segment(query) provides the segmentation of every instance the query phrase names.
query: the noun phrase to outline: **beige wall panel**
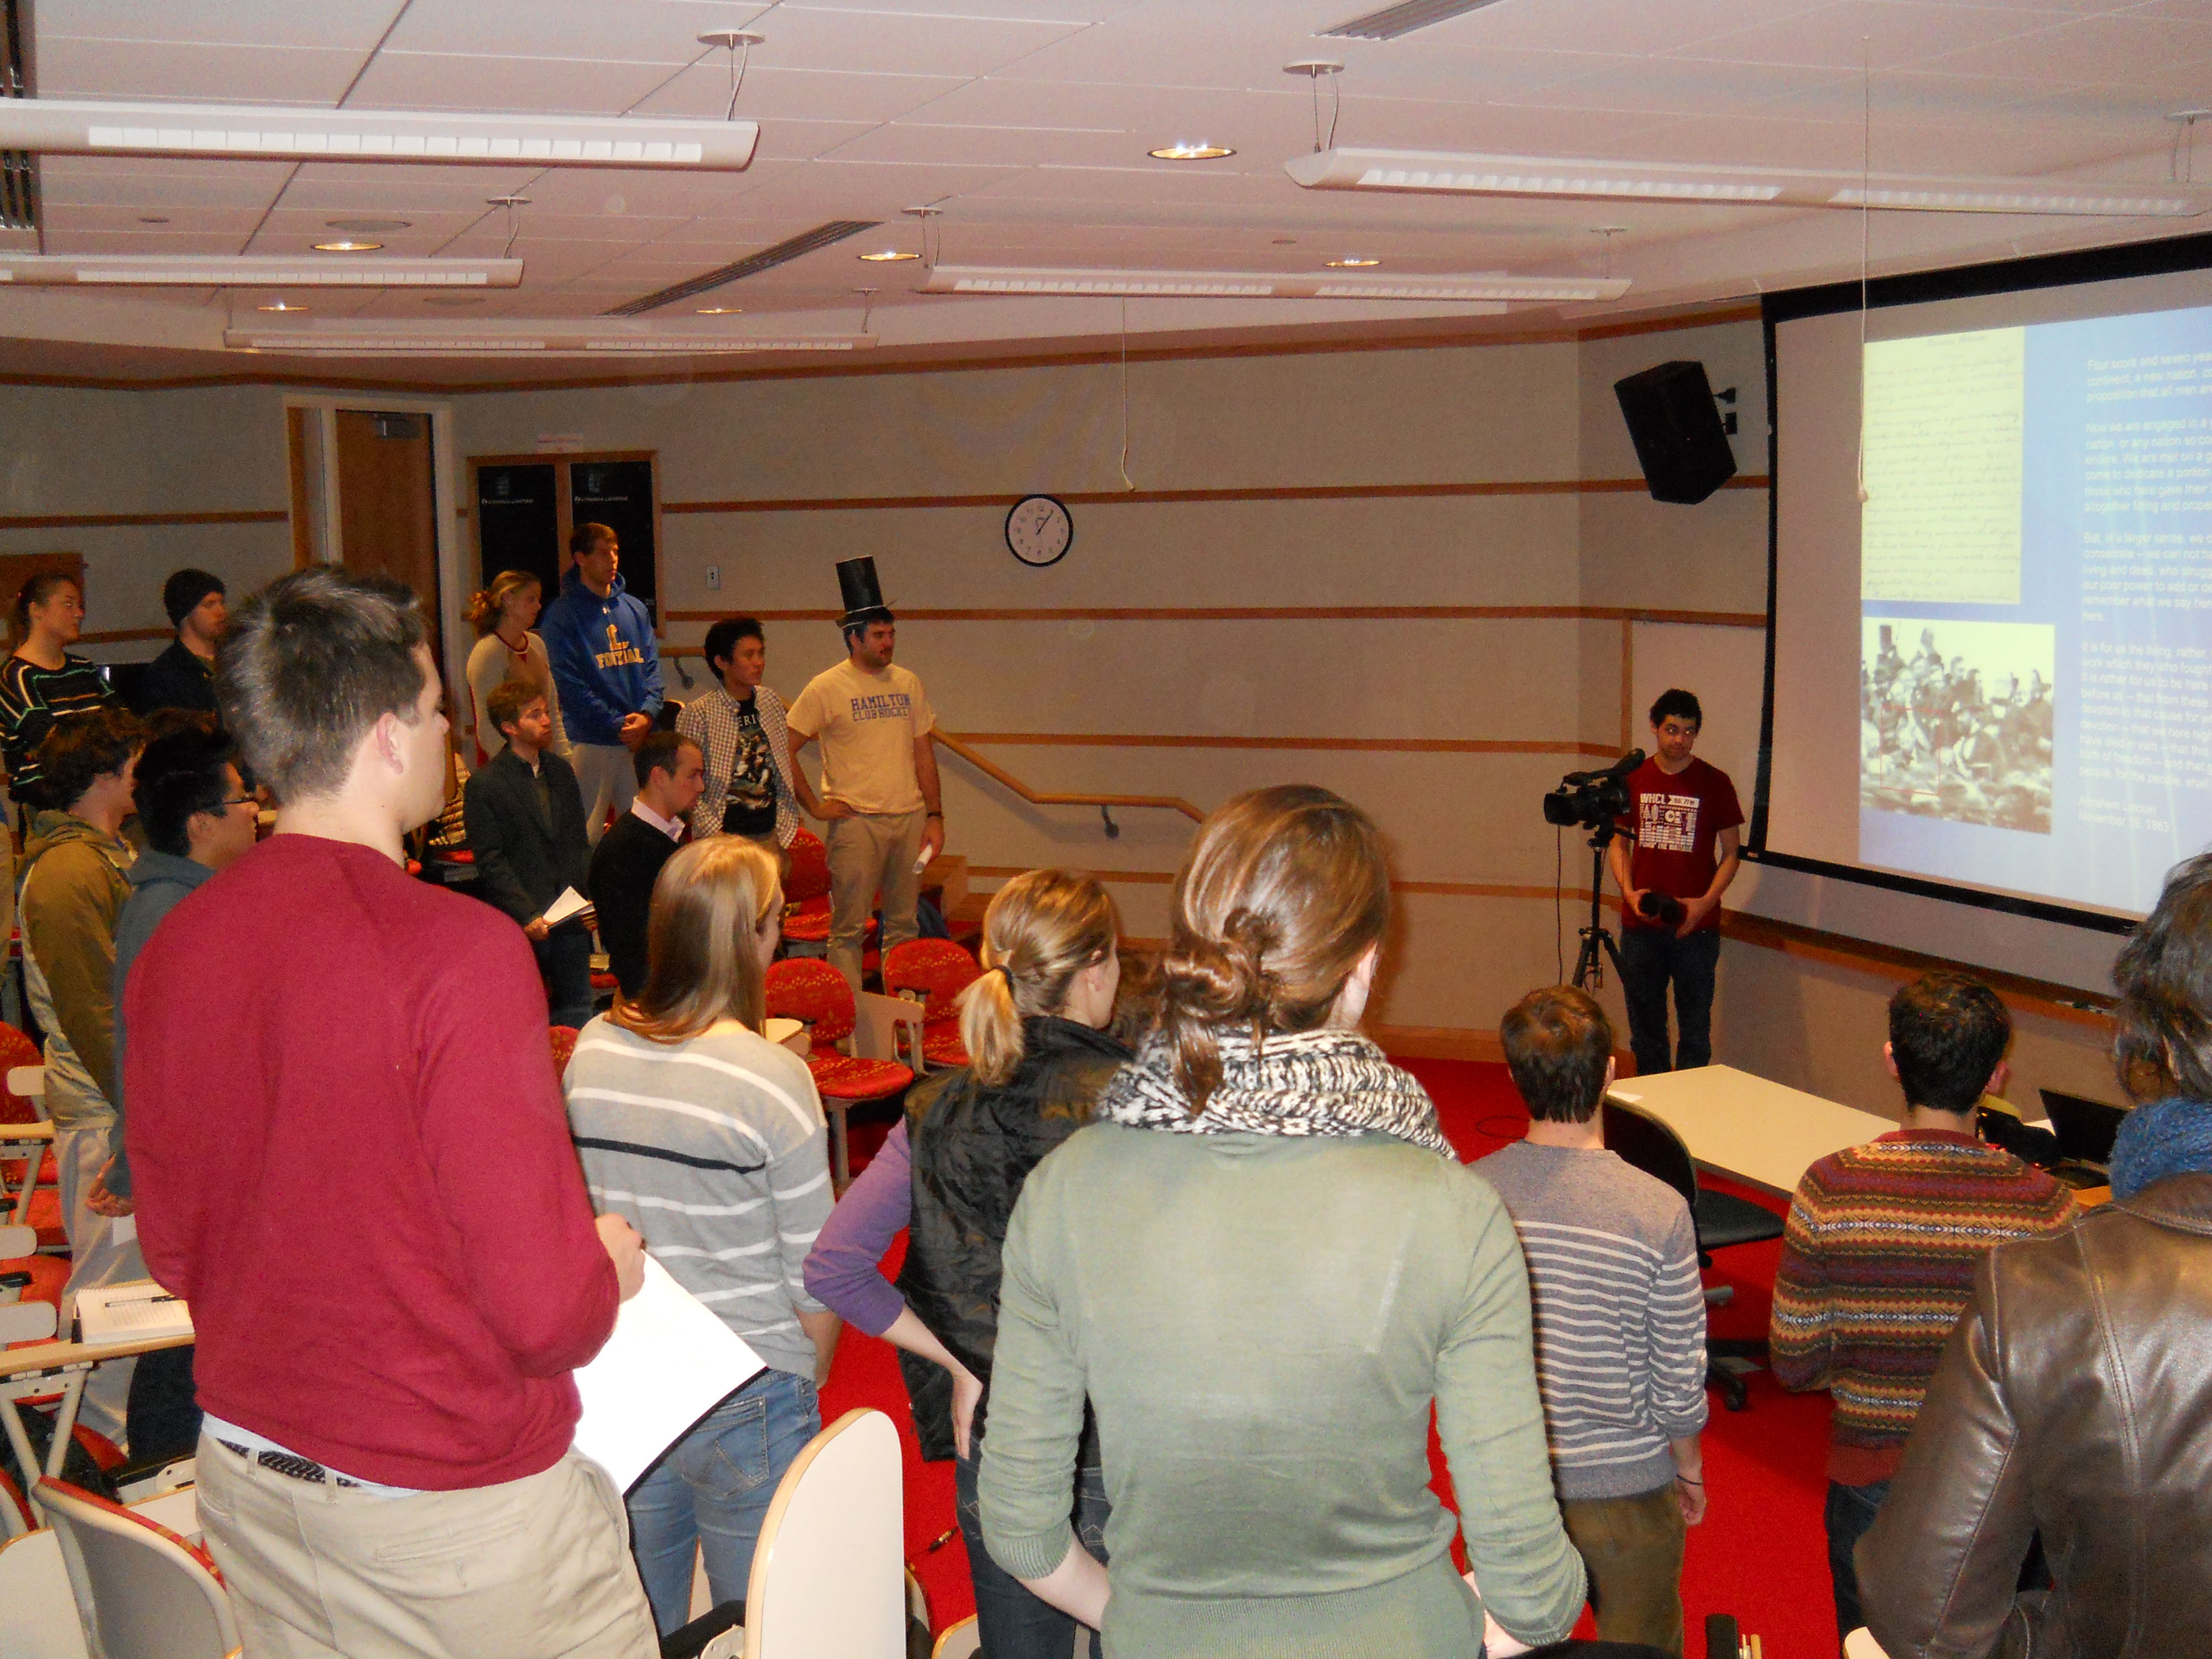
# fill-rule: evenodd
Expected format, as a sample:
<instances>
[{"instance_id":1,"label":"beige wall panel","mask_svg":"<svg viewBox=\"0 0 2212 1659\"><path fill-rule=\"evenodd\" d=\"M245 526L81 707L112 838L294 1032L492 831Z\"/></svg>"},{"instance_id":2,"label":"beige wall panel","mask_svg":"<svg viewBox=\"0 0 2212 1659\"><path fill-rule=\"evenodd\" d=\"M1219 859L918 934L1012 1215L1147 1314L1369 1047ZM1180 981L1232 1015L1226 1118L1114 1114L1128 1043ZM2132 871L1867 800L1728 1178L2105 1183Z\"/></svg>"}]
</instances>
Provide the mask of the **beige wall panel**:
<instances>
[{"instance_id":1,"label":"beige wall panel","mask_svg":"<svg viewBox=\"0 0 2212 1659\"><path fill-rule=\"evenodd\" d=\"M1580 497L1583 603L1595 605L1764 613L1766 605L1767 493L1758 489L1723 489L1696 507L1660 503L1640 493L1598 493Z\"/></svg>"},{"instance_id":2,"label":"beige wall panel","mask_svg":"<svg viewBox=\"0 0 2212 1659\"><path fill-rule=\"evenodd\" d=\"M540 434L580 434L587 447L653 447L663 451L662 492L670 500L1096 490L1121 486L1121 401L1120 369L1110 364L496 395L466 399L460 421L465 453L529 451ZM1576 434L1575 346L1565 344L1141 362L1130 365L1130 474L1143 489L1572 477Z\"/></svg>"},{"instance_id":3,"label":"beige wall panel","mask_svg":"<svg viewBox=\"0 0 2212 1659\"><path fill-rule=\"evenodd\" d=\"M1582 740L1610 747L1620 744L1622 736L1622 675L1625 639L1624 626L1620 622L1604 620L1580 623L1577 629L1580 733Z\"/></svg>"},{"instance_id":4,"label":"beige wall panel","mask_svg":"<svg viewBox=\"0 0 2212 1659\"><path fill-rule=\"evenodd\" d=\"M6 434L6 455L0 465L0 516L283 510L289 502L282 394L276 388L231 387L171 392L110 392L0 386L0 432Z\"/></svg>"},{"instance_id":5,"label":"beige wall panel","mask_svg":"<svg viewBox=\"0 0 2212 1659\"><path fill-rule=\"evenodd\" d=\"M1635 744L1650 750L1655 743L1647 718L1650 706L1663 690L1679 686L1698 695L1705 716L1695 753L1729 774L1748 821L1755 793L1764 692L1765 631L1746 629L1638 623L1633 625L1633 696L1632 703Z\"/></svg>"},{"instance_id":6,"label":"beige wall panel","mask_svg":"<svg viewBox=\"0 0 2212 1659\"><path fill-rule=\"evenodd\" d=\"M921 677L940 719L952 730L1574 741L1577 731L1576 623L1570 621L1188 621L1132 623L1079 621L1020 623L918 622L901 628L898 659ZM771 643L770 682L787 700L796 700L810 676L842 654L830 623L777 623Z\"/></svg>"},{"instance_id":7,"label":"beige wall panel","mask_svg":"<svg viewBox=\"0 0 2212 1659\"><path fill-rule=\"evenodd\" d=\"M1763 325L1754 319L1707 326L1592 340L1580 345L1580 476L1586 477L1637 477L1642 475L1613 386L1617 380L1662 362L1686 359L1703 362L1714 392L1735 386L1738 401L1716 406L1724 413L1732 409L1739 415L1739 431L1730 442L1741 474L1765 474L1768 466Z\"/></svg>"},{"instance_id":8,"label":"beige wall panel","mask_svg":"<svg viewBox=\"0 0 2212 1659\"><path fill-rule=\"evenodd\" d=\"M1575 605L1578 597L1577 500L1565 495L1336 501L1079 504L1072 508L1076 540L1060 563L1038 570L1016 561L1004 542L1005 510L998 507L664 515L660 590L672 610L826 608L836 603L836 561L865 552L875 555L889 594L911 608ZM723 569L719 594L704 586L708 565Z\"/></svg>"},{"instance_id":9,"label":"beige wall panel","mask_svg":"<svg viewBox=\"0 0 2212 1659\"><path fill-rule=\"evenodd\" d=\"M85 626L90 633L170 627L161 604L161 586L172 570L191 565L223 577L234 604L293 567L288 524L270 522L235 525L137 526L0 531L0 554L64 550L82 553L86 561L88 612ZM134 660L152 656L161 647L158 641L128 641L109 645L87 644L82 649L96 660Z\"/></svg>"},{"instance_id":10,"label":"beige wall panel","mask_svg":"<svg viewBox=\"0 0 2212 1659\"><path fill-rule=\"evenodd\" d=\"M1494 1030L1504 1011L1531 988L1557 982L1559 958L1553 904L1547 900L1503 899L1413 894L1398 896L1385 953L1383 975L1367 1017L1370 1024ZM1565 943L1565 959L1571 969L1576 947L1573 907L1569 904Z\"/></svg>"}]
</instances>

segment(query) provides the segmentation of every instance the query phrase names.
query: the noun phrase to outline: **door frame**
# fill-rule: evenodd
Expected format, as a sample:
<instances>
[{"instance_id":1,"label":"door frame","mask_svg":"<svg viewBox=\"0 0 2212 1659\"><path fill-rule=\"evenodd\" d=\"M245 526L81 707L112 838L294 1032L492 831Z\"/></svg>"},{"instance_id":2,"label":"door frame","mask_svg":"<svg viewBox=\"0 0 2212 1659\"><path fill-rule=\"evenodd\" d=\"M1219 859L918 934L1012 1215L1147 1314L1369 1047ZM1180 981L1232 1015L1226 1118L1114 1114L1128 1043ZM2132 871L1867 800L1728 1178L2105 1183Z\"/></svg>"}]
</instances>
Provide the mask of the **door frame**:
<instances>
[{"instance_id":1,"label":"door frame","mask_svg":"<svg viewBox=\"0 0 2212 1659\"><path fill-rule=\"evenodd\" d=\"M326 562L343 563L342 517L337 467L337 415L341 410L415 414L429 416L434 495L434 526L439 581L439 629L446 660L440 665L451 701L465 696L465 609L473 588L468 571L471 551L461 528L467 500L461 490L453 400L385 393L286 393L284 397L289 467L292 410L298 409L317 422L325 463L319 490L297 479L292 493L293 511L306 510L313 522L292 524L296 562L306 562L306 549L320 546Z\"/></svg>"}]
</instances>

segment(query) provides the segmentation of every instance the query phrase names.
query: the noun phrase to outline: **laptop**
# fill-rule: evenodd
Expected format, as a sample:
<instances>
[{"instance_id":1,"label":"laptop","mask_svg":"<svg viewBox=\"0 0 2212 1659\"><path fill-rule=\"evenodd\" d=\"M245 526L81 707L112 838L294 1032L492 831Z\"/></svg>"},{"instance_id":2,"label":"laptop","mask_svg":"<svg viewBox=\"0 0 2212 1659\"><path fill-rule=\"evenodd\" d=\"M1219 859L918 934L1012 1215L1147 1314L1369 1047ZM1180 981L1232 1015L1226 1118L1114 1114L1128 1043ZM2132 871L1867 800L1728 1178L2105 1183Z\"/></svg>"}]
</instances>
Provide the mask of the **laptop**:
<instances>
[{"instance_id":1,"label":"laptop","mask_svg":"<svg viewBox=\"0 0 2212 1659\"><path fill-rule=\"evenodd\" d=\"M2107 1169L2115 1137L2127 1115L2127 1109L2044 1087L2039 1091L2057 1139L2063 1161L2054 1173L2068 1184L2077 1188L2108 1184Z\"/></svg>"}]
</instances>

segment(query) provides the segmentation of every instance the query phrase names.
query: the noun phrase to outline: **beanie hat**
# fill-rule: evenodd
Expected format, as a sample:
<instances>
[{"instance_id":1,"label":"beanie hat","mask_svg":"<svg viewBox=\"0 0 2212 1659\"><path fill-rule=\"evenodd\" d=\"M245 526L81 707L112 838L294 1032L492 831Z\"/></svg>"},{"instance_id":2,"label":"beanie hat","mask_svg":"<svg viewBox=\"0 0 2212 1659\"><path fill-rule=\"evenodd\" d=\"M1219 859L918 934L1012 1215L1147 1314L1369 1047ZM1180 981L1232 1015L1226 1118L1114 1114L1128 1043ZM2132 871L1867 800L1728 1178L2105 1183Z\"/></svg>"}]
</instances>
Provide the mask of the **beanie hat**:
<instances>
[{"instance_id":1,"label":"beanie hat","mask_svg":"<svg viewBox=\"0 0 2212 1659\"><path fill-rule=\"evenodd\" d=\"M189 568L177 571L167 579L163 588L163 605L173 626L176 626L210 594L227 594L226 584L218 577L204 570Z\"/></svg>"}]
</instances>

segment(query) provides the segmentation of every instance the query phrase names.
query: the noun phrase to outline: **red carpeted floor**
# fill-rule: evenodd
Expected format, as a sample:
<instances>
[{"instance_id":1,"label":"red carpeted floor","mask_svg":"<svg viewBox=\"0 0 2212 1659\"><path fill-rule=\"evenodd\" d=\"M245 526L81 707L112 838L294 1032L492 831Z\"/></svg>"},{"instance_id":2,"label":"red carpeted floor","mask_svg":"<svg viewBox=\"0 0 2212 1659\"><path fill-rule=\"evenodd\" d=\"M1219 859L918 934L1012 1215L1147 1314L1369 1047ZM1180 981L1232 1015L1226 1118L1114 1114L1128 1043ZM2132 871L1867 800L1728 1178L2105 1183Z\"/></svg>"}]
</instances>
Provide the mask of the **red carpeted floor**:
<instances>
[{"instance_id":1,"label":"red carpeted floor","mask_svg":"<svg viewBox=\"0 0 2212 1659\"><path fill-rule=\"evenodd\" d=\"M1821 1519L1829 1408L1826 1395L1789 1395L1763 1370L1750 1378L1751 1408L1732 1414L1716 1398L1705 1440L1710 1509L1707 1520L1689 1535L1683 1585L1691 1655L1703 1654L1702 1623L1708 1613L1733 1613L1747 1635L1757 1632L1769 1659L1830 1659L1837 1651ZM921 1462L892 1349L881 1341L848 1329L823 1401L827 1419L864 1405L884 1410L900 1427L907 1462L907 1547L939 1630L974 1611L963 1544L954 1528L951 1465ZM1445 1133L1470 1162L1520 1136L1528 1118L1501 1065L1411 1059L1403 1063L1420 1078L1437 1102ZM1718 1258L1706 1281L1735 1287L1734 1304L1711 1310L1711 1330L1715 1336L1760 1336L1765 1330L1778 1246L1770 1243L1732 1249ZM881 1140L880 1127L854 1125L854 1160ZM1449 1479L1437 1459L1437 1490L1451 1503ZM1780 1208L1778 1202L1747 1189L1731 1188ZM886 1261L895 1272L903 1238ZM1581 1635L1594 1634L1587 1613Z\"/></svg>"}]
</instances>

